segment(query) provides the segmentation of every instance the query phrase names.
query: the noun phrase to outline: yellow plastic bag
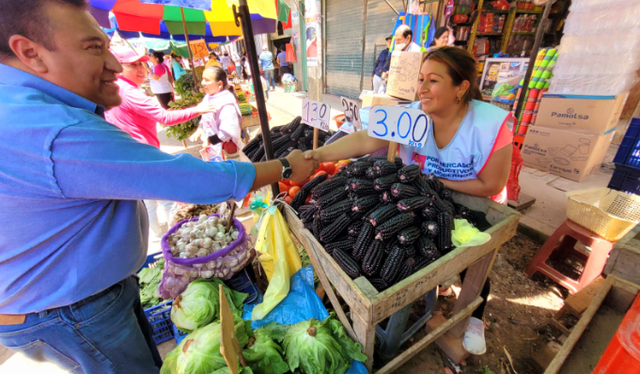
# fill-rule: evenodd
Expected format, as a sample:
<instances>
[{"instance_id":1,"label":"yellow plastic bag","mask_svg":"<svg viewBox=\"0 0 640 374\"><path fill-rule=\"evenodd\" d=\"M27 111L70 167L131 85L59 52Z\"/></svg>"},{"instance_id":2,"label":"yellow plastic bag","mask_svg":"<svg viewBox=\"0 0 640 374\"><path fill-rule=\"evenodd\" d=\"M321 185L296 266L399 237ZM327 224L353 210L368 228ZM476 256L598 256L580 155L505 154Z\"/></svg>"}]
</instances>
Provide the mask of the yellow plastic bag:
<instances>
[{"instance_id":1,"label":"yellow plastic bag","mask_svg":"<svg viewBox=\"0 0 640 374\"><path fill-rule=\"evenodd\" d=\"M291 238L288 226L276 205L270 205L263 213L260 224L260 228L256 244L256 250L259 254L259 260L269 281L269 285L265 293L262 303L254 307L252 314L252 320L261 320L288 295L290 287L290 277L302 267L299 253Z\"/></svg>"},{"instance_id":2,"label":"yellow plastic bag","mask_svg":"<svg viewBox=\"0 0 640 374\"><path fill-rule=\"evenodd\" d=\"M454 219L454 226L455 228L452 232L452 242L457 248L462 247L467 247L478 246L487 243L491 238L490 234L480 231L466 220L464 219Z\"/></svg>"}]
</instances>

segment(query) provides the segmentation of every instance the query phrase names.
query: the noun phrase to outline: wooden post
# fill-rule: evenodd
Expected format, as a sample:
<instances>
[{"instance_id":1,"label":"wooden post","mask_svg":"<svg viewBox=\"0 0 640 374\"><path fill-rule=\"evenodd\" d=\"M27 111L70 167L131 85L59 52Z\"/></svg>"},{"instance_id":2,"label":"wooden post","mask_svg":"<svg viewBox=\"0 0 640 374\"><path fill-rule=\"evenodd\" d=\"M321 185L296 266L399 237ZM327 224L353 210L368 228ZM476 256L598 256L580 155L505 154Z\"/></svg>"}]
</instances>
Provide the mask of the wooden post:
<instances>
[{"instance_id":1,"label":"wooden post","mask_svg":"<svg viewBox=\"0 0 640 374\"><path fill-rule=\"evenodd\" d=\"M192 68L192 72L194 79L194 85L196 93L199 92L199 84L197 76L195 70L195 66L193 58L193 56L189 43L189 37L183 8L181 6L180 8L181 14L185 39L186 40L190 63Z\"/></svg>"},{"instance_id":2,"label":"wooden post","mask_svg":"<svg viewBox=\"0 0 640 374\"><path fill-rule=\"evenodd\" d=\"M234 201L233 203L228 203L232 206L231 207L229 215L229 219L225 228L225 231L228 232L233 222L233 219L237 205ZM244 198L243 200L243 205L244 203Z\"/></svg>"},{"instance_id":3,"label":"wooden post","mask_svg":"<svg viewBox=\"0 0 640 374\"><path fill-rule=\"evenodd\" d=\"M318 147L319 129L318 128L314 128L313 131L313 150L316 150Z\"/></svg>"},{"instance_id":4,"label":"wooden post","mask_svg":"<svg viewBox=\"0 0 640 374\"><path fill-rule=\"evenodd\" d=\"M389 162L395 162L396 155L398 146L399 145L395 142L390 142L389 144L387 158Z\"/></svg>"},{"instance_id":5,"label":"wooden post","mask_svg":"<svg viewBox=\"0 0 640 374\"><path fill-rule=\"evenodd\" d=\"M219 285L220 313L220 326L221 336L220 353L224 358L231 373L234 374L238 374L238 359L243 368L246 364L235 333L235 326L232 313L228 303L224 289L222 284Z\"/></svg>"},{"instance_id":6,"label":"wooden post","mask_svg":"<svg viewBox=\"0 0 640 374\"><path fill-rule=\"evenodd\" d=\"M188 153L188 148L185 138L184 140L183 138L182 143L184 147L186 151L187 150Z\"/></svg>"}]
</instances>

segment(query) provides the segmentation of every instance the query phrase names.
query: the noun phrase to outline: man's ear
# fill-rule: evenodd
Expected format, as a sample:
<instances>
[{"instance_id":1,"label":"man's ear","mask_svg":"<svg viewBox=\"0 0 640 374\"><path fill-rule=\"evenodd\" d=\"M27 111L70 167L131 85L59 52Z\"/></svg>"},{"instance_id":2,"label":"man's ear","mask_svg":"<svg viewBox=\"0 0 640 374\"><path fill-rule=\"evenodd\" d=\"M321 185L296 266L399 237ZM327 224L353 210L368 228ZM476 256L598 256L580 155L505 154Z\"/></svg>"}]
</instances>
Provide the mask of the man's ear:
<instances>
[{"instance_id":1,"label":"man's ear","mask_svg":"<svg viewBox=\"0 0 640 374\"><path fill-rule=\"evenodd\" d=\"M19 60L25 65L35 72L40 74L44 74L48 72L48 68L39 54L45 49L45 47L21 35L12 35L9 39L9 46Z\"/></svg>"}]
</instances>

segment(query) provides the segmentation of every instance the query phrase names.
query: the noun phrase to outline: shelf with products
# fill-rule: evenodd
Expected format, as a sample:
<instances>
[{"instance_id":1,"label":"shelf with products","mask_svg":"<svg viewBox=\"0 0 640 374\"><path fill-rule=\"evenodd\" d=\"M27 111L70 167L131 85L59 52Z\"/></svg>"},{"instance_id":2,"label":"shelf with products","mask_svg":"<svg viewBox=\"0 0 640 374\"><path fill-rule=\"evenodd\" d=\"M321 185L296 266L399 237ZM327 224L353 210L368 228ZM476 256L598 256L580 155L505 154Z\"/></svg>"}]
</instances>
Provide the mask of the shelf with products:
<instances>
[{"instance_id":1,"label":"shelf with products","mask_svg":"<svg viewBox=\"0 0 640 374\"><path fill-rule=\"evenodd\" d=\"M540 14L540 15L544 12L540 11L530 10L524 10L518 9L517 8L516 13L521 14Z\"/></svg>"}]
</instances>

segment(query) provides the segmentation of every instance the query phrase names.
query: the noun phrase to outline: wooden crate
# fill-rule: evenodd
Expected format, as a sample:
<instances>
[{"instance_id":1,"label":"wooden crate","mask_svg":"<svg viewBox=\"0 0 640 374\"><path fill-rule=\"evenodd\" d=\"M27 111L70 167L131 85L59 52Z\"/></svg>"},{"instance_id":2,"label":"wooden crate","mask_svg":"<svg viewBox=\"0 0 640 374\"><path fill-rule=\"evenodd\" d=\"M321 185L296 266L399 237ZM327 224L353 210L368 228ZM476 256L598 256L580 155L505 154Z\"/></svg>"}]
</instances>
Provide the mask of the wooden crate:
<instances>
[{"instance_id":1,"label":"wooden crate","mask_svg":"<svg viewBox=\"0 0 640 374\"><path fill-rule=\"evenodd\" d=\"M640 286L611 275L606 280L578 322L573 328L571 333L545 371L544 374L569 373L584 373L591 372L599 360L615 333L624 316L638 294ZM603 313L606 309L609 313ZM594 341L599 342L594 345Z\"/></svg>"},{"instance_id":2,"label":"wooden crate","mask_svg":"<svg viewBox=\"0 0 640 374\"><path fill-rule=\"evenodd\" d=\"M290 207L285 207L285 217L293 234L305 248L324 288L345 328L351 337L362 344L364 352L368 357L367 368L372 371L376 325L402 308L412 303L431 290L451 277L468 268L467 273L452 317L379 370L378 373L391 373L428 345L445 333L461 342L470 314L482 301L479 294L500 246L515 235L520 215L514 210L485 198L481 198L455 193L454 200L474 210L485 212L488 220L493 226L487 231L491 236L491 240L484 245L457 249L449 253L438 260L383 292L378 292L364 276L353 280L348 277L312 234L307 230ZM332 290L332 286L336 289L350 308L350 321L346 316Z\"/></svg>"}]
</instances>

